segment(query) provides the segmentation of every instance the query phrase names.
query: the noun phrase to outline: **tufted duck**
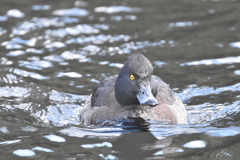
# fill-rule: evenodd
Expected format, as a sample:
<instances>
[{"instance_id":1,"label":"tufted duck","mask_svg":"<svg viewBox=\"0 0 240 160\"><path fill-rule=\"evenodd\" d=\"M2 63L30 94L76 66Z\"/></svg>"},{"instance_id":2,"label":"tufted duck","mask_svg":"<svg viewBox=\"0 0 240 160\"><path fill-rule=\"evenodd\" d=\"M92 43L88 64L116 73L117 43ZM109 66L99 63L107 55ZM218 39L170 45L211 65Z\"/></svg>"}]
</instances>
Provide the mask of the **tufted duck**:
<instances>
[{"instance_id":1,"label":"tufted duck","mask_svg":"<svg viewBox=\"0 0 240 160\"><path fill-rule=\"evenodd\" d=\"M141 54L133 54L126 62L123 67L122 67L118 76L111 76L106 78L102 81L95 87L92 95L87 99L83 108L80 114L80 125L98 125L113 124L116 122L125 120L131 118L141 118L147 121L148 120L168 122L170 124L187 124L187 119L186 110L181 100L173 93L168 84L162 81L159 77L152 75L153 69L152 65L148 59Z\"/></svg>"}]
</instances>

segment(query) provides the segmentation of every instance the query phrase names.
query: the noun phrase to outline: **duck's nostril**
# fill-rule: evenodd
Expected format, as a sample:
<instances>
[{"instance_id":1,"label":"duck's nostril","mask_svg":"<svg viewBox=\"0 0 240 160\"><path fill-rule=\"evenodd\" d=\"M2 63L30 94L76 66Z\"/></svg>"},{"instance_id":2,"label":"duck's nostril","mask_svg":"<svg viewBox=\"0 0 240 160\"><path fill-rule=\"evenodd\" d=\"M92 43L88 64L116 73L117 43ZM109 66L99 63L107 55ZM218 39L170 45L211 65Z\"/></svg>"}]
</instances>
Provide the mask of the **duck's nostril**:
<instances>
[{"instance_id":1,"label":"duck's nostril","mask_svg":"<svg viewBox=\"0 0 240 160\"><path fill-rule=\"evenodd\" d=\"M145 94L145 92L142 92L142 94Z\"/></svg>"}]
</instances>

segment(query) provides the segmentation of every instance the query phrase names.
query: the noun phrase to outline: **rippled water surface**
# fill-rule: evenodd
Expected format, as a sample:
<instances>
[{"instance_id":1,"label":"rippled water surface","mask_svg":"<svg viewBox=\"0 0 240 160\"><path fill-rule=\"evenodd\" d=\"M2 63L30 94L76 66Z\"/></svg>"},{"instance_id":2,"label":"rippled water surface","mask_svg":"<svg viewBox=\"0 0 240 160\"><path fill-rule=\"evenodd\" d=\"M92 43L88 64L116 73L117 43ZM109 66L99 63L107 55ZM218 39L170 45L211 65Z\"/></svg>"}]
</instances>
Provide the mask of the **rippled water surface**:
<instances>
[{"instance_id":1,"label":"rippled water surface","mask_svg":"<svg viewBox=\"0 0 240 160\"><path fill-rule=\"evenodd\" d=\"M182 159L238 159L240 146L240 116L239 112L240 106L240 0L158 0L144 1L130 0L118 1L102 0L94 1L60 0L56 1L52 0L44 1L36 0L0 1L0 102L0 149L1 159L18 159L22 157L33 159L64 159L68 160L83 159ZM106 127L79 128L79 113L85 100L92 92L95 85L109 75L118 74L119 70L130 55L139 52L147 56L154 66L154 74L162 78L178 95L186 105L189 125L168 125L152 122L148 131L141 131L135 128L124 129L118 126Z\"/></svg>"}]
</instances>

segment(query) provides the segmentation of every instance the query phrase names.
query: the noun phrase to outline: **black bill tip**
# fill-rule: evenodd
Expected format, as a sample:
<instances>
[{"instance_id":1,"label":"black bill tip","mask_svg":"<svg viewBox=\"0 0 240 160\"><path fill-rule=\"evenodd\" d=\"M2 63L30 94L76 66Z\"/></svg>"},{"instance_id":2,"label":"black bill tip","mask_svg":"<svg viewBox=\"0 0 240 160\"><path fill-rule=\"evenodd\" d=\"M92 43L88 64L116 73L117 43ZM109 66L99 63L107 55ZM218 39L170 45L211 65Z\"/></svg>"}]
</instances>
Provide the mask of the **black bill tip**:
<instances>
[{"instance_id":1,"label":"black bill tip","mask_svg":"<svg viewBox=\"0 0 240 160\"><path fill-rule=\"evenodd\" d=\"M159 104L155 99L151 99L147 101L142 104L143 105L148 105L152 107L154 107Z\"/></svg>"}]
</instances>

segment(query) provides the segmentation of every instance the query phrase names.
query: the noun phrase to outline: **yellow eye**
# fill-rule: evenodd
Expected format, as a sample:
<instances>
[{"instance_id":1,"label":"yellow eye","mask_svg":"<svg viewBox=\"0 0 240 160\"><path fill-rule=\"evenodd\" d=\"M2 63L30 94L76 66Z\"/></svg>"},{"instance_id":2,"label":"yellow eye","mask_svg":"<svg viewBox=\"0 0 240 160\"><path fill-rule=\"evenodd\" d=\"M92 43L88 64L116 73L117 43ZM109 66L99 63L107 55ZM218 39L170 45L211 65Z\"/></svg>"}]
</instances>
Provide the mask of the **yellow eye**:
<instances>
[{"instance_id":1,"label":"yellow eye","mask_svg":"<svg viewBox=\"0 0 240 160\"><path fill-rule=\"evenodd\" d=\"M132 80L136 79L135 78L134 75L130 75L129 79L130 78Z\"/></svg>"}]
</instances>

